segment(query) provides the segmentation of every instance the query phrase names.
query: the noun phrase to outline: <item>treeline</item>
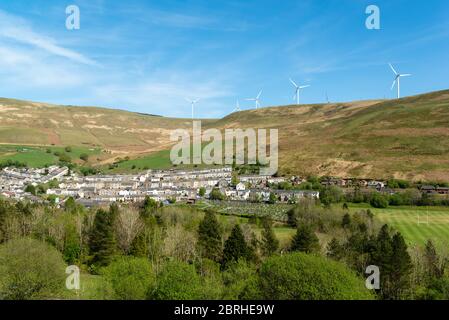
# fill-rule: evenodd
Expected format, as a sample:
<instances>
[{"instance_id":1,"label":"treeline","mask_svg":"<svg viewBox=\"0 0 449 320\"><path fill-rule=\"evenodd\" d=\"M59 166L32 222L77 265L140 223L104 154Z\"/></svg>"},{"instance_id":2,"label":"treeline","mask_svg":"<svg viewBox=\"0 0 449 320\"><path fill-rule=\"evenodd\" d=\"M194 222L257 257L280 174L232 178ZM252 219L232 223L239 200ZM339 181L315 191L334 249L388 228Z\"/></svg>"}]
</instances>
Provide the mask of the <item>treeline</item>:
<instances>
[{"instance_id":1,"label":"treeline","mask_svg":"<svg viewBox=\"0 0 449 320\"><path fill-rule=\"evenodd\" d=\"M326 206L337 203L366 203L375 208L386 208L389 206L449 206L449 197L445 197L423 193L416 189L409 189L393 194L383 193L373 190L361 190L359 187L349 192L345 192L342 188L335 186L331 186L329 187L323 187L320 192L320 202Z\"/></svg>"},{"instance_id":2,"label":"treeline","mask_svg":"<svg viewBox=\"0 0 449 320\"><path fill-rule=\"evenodd\" d=\"M230 218L222 222L213 211L202 213L187 207L164 207L148 198L139 208L111 206L107 209L87 210L70 201L63 210L48 206L0 201L0 299L10 299L75 298L64 289L65 279L64 267L73 264L81 267L85 274L91 274L101 280L95 290L94 298L103 299L371 299L375 297L364 286L364 281L341 262L336 262L319 255L317 237L308 245L310 234L303 234L298 228L298 233L288 246L281 247L274 233L272 223L269 218L259 221L263 230L257 235L249 224L238 224Z\"/></svg>"},{"instance_id":3,"label":"treeline","mask_svg":"<svg viewBox=\"0 0 449 320\"><path fill-rule=\"evenodd\" d=\"M176 206L164 207L149 198L139 207L112 205L108 208L88 210L71 200L67 202L64 209L48 206L0 201L0 299L76 298L75 294L64 291L65 277L64 268L68 265L78 265L83 271L81 285L93 276L98 284L89 290L89 297L97 299L373 299L438 298L449 297L444 285L447 281L445 260L438 255L432 245L423 253L408 248L401 235L385 226L378 225L369 210L350 215L343 210L327 209L311 201L303 201L289 212L289 224L297 230L290 242L280 244L269 217L250 222L259 224L238 223L232 218L222 219L212 211L201 212L192 207ZM374 293L365 288L365 267L371 264L379 265L381 272L381 289Z\"/></svg>"},{"instance_id":4,"label":"treeline","mask_svg":"<svg viewBox=\"0 0 449 320\"><path fill-rule=\"evenodd\" d=\"M352 215L345 207L342 213L337 215L328 210L304 202L288 212L288 223L293 227L298 227L298 232L303 236L309 234L305 242L310 244L302 247L308 251L319 250L316 240L312 240L314 235L313 230L332 238L325 246L321 247L321 252L329 258L341 262L362 276L365 275L367 266L378 266L380 271L380 289L376 291L378 298L387 300L398 299L449 299L449 278L447 265L448 259L447 252L438 253L432 241L429 240L424 248L416 247L409 248L402 235L386 225L379 224L370 210L362 210Z\"/></svg>"}]
</instances>

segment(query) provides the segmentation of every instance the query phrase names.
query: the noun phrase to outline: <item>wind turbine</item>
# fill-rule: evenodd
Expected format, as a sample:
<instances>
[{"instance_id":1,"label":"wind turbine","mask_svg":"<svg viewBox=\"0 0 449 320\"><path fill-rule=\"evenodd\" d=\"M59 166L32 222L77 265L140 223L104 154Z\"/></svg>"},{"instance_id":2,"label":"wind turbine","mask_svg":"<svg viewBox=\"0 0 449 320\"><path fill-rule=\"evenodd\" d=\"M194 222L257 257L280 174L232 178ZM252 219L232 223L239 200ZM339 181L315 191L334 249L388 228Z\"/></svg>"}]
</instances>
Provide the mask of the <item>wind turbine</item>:
<instances>
[{"instance_id":1,"label":"wind turbine","mask_svg":"<svg viewBox=\"0 0 449 320\"><path fill-rule=\"evenodd\" d=\"M240 106L239 100L236 101L236 106L233 112L237 112L241 111Z\"/></svg>"},{"instance_id":2,"label":"wind turbine","mask_svg":"<svg viewBox=\"0 0 449 320\"><path fill-rule=\"evenodd\" d=\"M392 85L391 89L392 91L397 82L397 97L399 100L400 96L400 78L403 77L407 77L412 75L410 74L401 74L397 72L394 68L391 63L389 65L392 70L393 71L395 75L395 79Z\"/></svg>"},{"instance_id":3,"label":"wind turbine","mask_svg":"<svg viewBox=\"0 0 449 320\"><path fill-rule=\"evenodd\" d=\"M201 100L199 99L191 100L187 98L184 99L191 104L192 114L192 119L194 119L194 108L195 104L196 104Z\"/></svg>"},{"instance_id":4,"label":"wind turbine","mask_svg":"<svg viewBox=\"0 0 449 320\"><path fill-rule=\"evenodd\" d=\"M310 87L310 85L298 86L291 78L290 81L295 88L295 94L293 98L294 99L296 100L297 105L299 105L299 101L300 91L305 88Z\"/></svg>"},{"instance_id":5,"label":"wind turbine","mask_svg":"<svg viewBox=\"0 0 449 320\"><path fill-rule=\"evenodd\" d=\"M260 106L260 98L262 93L262 89L257 96L256 98L250 98L245 100L248 101L255 101L256 108L257 110Z\"/></svg>"}]
</instances>

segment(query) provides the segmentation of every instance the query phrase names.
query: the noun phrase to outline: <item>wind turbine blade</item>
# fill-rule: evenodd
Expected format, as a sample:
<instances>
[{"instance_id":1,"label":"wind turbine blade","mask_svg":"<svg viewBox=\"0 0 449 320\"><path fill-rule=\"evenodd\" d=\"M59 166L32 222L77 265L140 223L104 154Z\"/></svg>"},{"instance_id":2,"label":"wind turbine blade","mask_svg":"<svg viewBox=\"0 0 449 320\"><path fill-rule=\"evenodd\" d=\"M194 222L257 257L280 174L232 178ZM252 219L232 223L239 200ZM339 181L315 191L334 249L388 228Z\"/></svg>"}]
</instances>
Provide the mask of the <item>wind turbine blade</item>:
<instances>
[{"instance_id":1,"label":"wind turbine blade","mask_svg":"<svg viewBox=\"0 0 449 320\"><path fill-rule=\"evenodd\" d=\"M396 84L396 80L395 79L392 85L391 90L393 90L393 89Z\"/></svg>"},{"instance_id":2,"label":"wind turbine blade","mask_svg":"<svg viewBox=\"0 0 449 320\"><path fill-rule=\"evenodd\" d=\"M302 89L310 87L312 85L307 85L303 86L301 86L298 88Z\"/></svg>"},{"instance_id":3,"label":"wind turbine blade","mask_svg":"<svg viewBox=\"0 0 449 320\"><path fill-rule=\"evenodd\" d=\"M191 103L192 103L192 100L191 100L187 98L184 99L188 102Z\"/></svg>"},{"instance_id":4,"label":"wind turbine blade","mask_svg":"<svg viewBox=\"0 0 449 320\"><path fill-rule=\"evenodd\" d=\"M256 100L257 99L259 99L263 91L261 90L257 96Z\"/></svg>"},{"instance_id":5,"label":"wind turbine blade","mask_svg":"<svg viewBox=\"0 0 449 320\"><path fill-rule=\"evenodd\" d=\"M397 71L395 70L391 63L389 63L389 65L393 72L397 75L398 75Z\"/></svg>"},{"instance_id":6,"label":"wind turbine blade","mask_svg":"<svg viewBox=\"0 0 449 320\"><path fill-rule=\"evenodd\" d=\"M407 77L412 76L412 74L401 74L400 77Z\"/></svg>"},{"instance_id":7,"label":"wind turbine blade","mask_svg":"<svg viewBox=\"0 0 449 320\"><path fill-rule=\"evenodd\" d=\"M298 88L298 86L291 78L289 79L290 81L293 85L294 86L297 88Z\"/></svg>"}]
</instances>

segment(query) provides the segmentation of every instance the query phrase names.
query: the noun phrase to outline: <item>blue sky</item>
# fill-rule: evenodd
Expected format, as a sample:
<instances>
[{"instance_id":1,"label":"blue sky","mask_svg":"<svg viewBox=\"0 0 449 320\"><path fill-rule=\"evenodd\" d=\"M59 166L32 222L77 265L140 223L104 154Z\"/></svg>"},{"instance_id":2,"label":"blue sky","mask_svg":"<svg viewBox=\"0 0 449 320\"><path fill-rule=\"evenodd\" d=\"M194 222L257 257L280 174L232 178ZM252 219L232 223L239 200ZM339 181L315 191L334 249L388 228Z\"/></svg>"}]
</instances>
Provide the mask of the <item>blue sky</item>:
<instances>
[{"instance_id":1,"label":"blue sky","mask_svg":"<svg viewBox=\"0 0 449 320\"><path fill-rule=\"evenodd\" d=\"M302 103L323 103L327 92L331 101L346 101L396 96L390 88L394 77L387 63L392 62L400 72L414 74L402 81L402 95L409 95L449 88L449 2L445 0L416 1L402 0L365 1L361 0L308 0L184 1L44 0L3 0L0 4L0 96L62 104L103 106L174 117L190 117L190 107L185 98L201 98L197 111L198 117L221 117L231 112L239 98L242 109L254 108L254 104L243 100L255 96L263 88L262 106L293 104L294 90L288 79L312 85L301 94ZM65 8L71 4L78 5L81 12L81 29L69 31L65 27ZM371 4L379 6L381 13L381 30L365 29L365 8Z\"/></svg>"}]
</instances>

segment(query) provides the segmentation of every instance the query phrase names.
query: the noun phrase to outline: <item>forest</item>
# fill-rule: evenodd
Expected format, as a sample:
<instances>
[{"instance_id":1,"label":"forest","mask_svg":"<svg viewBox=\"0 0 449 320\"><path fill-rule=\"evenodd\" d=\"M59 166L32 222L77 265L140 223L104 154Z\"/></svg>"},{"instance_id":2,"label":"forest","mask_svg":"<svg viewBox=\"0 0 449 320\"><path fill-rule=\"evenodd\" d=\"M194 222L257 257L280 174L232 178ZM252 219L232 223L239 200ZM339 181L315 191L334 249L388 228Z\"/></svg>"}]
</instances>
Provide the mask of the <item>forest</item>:
<instances>
[{"instance_id":1,"label":"forest","mask_svg":"<svg viewBox=\"0 0 449 320\"><path fill-rule=\"evenodd\" d=\"M287 214L289 220L281 223L269 215L242 220L230 216L224 217L213 210L178 204L164 206L149 198L139 205L121 205L113 204L109 207L87 209L70 198L62 209L54 205L17 202L0 199L0 299L16 300L33 299L167 300L356 300L449 299L449 278L447 272L447 255L430 241L423 247L409 247L400 232L380 223L368 208L351 213L344 207L326 206L319 202L305 199L296 204ZM81 269L81 290L66 290L66 267L74 265ZM367 266L380 267L380 288L375 290L368 290L365 284ZM280 225L292 228L292 237L285 241L278 238L275 231Z\"/></svg>"}]
</instances>

